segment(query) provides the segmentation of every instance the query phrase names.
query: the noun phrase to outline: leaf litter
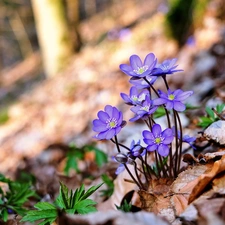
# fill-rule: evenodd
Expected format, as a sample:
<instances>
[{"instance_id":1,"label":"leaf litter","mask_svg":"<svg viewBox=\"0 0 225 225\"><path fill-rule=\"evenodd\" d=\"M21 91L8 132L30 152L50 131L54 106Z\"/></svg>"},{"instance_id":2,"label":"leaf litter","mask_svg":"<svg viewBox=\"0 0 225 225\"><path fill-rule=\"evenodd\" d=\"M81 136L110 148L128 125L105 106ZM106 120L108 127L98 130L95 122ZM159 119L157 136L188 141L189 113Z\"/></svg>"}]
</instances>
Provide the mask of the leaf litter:
<instances>
[{"instance_id":1,"label":"leaf litter","mask_svg":"<svg viewBox=\"0 0 225 225\"><path fill-rule=\"evenodd\" d=\"M74 189L84 183L88 185L92 183L91 179L85 177L86 168L82 175L76 173L69 177L62 175L63 155L66 153L58 149L51 152L50 156L57 155L53 159L46 162L36 162L30 157L31 153L28 151L23 154L24 149L24 141L18 138L14 138L10 133L11 128L14 134L19 133L29 134L29 121L39 118L41 120L33 122L38 126L33 126L33 130L38 127L44 129L44 135L33 132L27 146L32 150L32 154L36 156L51 143L59 143L64 141L64 137L74 135L85 130L87 126L88 117L80 117L81 121L73 120L74 125L76 122L76 130L71 125L71 121L66 126L62 125L62 134L65 130L66 136L60 135L58 121L63 121L63 108L69 109L75 113L79 104L82 114L85 110L86 106L82 101L94 101L87 96L106 88L114 92L117 85L118 90L125 86L123 81L118 79L113 88L109 85L113 80L108 77L103 79L106 86L96 85L96 87L88 90L89 94L83 95L90 85L86 85L85 82L93 82L93 80L82 80L84 89L80 88L77 80L70 79L70 83L74 81L76 87L67 86L70 91L63 90L62 83L66 84L62 77L57 80L59 81L54 80L45 82L45 90L48 96L53 96L52 87L62 91L57 93L57 98L64 103L57 103L52 105L55 113L54 117L49 109L45 108L45 104L50 105L54 102L49 98L47 103L42 103L43 89L37 89L33 93L34 97L32 101L25 96L18 105L11 109L11 126L1 128L9 136L3 136L3 149L7 152L14 148L12 152L13 156L19 156L13 162L7 165L10 160L6 160L8 153L2 153L1 158L4 162L2 171L6 171L11 175L15 173L15 165L19 165L19 170L32 171L37 179L37 185L43 198L49 198L51 201L59 188L59 181L63 180L66 184ZM174 223L178 224L182 221L188 222L192 221L196 224L224 224L225 219L224 214L224 179L225 161L222 150L220 153L221 146L216 146L216 152L192 158L192 163L182 172L179 175L175 181L167 179L161 179L152 183L152 188L145 192L139 193L141 197L139 200L135 196L137 204L147 211L155 213L149 213L143 212L130 214L114 211L110 211L105 214L100 211L96 214L83 217L79 216L71 216L61 215L59 219L59 224L98 224L96 223L107 224L109 220L111 224L129 224L133 223L142 225L147 224L165 224ZM124 195L131 190L135 189L135 185L124 181L124 177L118 177L114 180L115 188L113 195L108 199L112 202L107 206L105 210L115 208L114 203L117 198L117 205ZM88 56L93 51L90 49L83 52L80 56L90 62L86 71L92 71L100 64L92 61ZM108 165L101 172L111 173L112 178L115 170L112 165ZM205 131L208 137L213 140L217 140L218 136L213 131L208 134L206 129ZM28 118L21 117L25 114L23 108L28 108L32 109ZM95 74L89 75L95 77L94 82L98 79L97 73L101 74L104 70L104 66ZM115 75L113 82L121 76L115 70L111 75ZM112 101L119 104L119 100L115 96L111 95ZM167 219L169 223L155 215L156 214L162 216ZM18 121L18 117L21 119L17 126L12 124L13 122ZM75 88L76 92L76 104L71 104L74 100ZM95 105L87 111L97 111ZM73 113L66 114L68 118L75 117ZM126 53L123 57L127 54L127 47L119 52ZM89 163L93 160L92 155L88 155ZM222 83L223 77L217 79L217 83ZM77 66L76 62L69 70L73 70ZM104 207L104 203L99 202L99 208ZM108 94L104 91L103 96L110 96L110 91ZM205 40L204 45L209 47L209 43ZM211 150L215 149L213 144L209 146ZM104 55L104 49L103 53L98 52L99 55ZM78 64L83 65L81 61L78 60ZM96 167L90 167L96 172ZM98 109L104 101L99 103ZM189 209L193 215L188 214ZM16 224L15 218L11 220ZM222 136L222 132L216 133ZM81 115L76 112L75 116ZM17 143L16 147L11 144ZM157 42L162 44L163 40ZM136 48L131 51L138 51ZM145 43L146 47L150 43ZM41 107L44 111L39 111ZM11 143L7 143L7 138ZM170 49L166 51L175 51ZM138 30L138 26L134 29ZM217 141L221 144L225 143ZM46 126L41 126L45 123ZM145 21L149 23L152 21Z\"/></svg>"}]
</instances>

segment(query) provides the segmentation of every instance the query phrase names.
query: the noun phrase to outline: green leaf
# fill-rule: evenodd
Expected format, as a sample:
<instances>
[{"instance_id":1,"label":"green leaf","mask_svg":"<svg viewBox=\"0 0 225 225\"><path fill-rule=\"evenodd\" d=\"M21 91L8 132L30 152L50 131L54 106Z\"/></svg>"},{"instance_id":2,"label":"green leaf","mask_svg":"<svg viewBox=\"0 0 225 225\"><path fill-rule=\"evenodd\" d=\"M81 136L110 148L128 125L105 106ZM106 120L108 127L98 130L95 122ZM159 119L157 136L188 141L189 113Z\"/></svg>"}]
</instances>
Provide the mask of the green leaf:
<instances>
[{"instance_id":1,"label":"green leaf","mask_svg":"<svg viewBox=\"0 0 225 225\"><path fill-rule=\"evenodd\" d=\"M216 107L216 110L219 114L222 113L223 109L224 109L225 105L223 102L222 104L218 104Z\"/></svg>"},{"instance_id":2,"label":"green leaf","mask_svg":"<svg viewBox=\"0 0 225 225\"><path fill-rule=\"evenodd\" d=\"M109 197L113 194L114 190L114 186L113 179L112 179L108 176L105 174L104 173L101 177L103 181L107 186L107 188L108 189L99 191L101 192L101 196Z\"/></svg>"},{"instance_id":3,"label":"green leaf","mask_svg":"<svg viewBox=\"0 0 225 225\"><path fill-rule=\"evenodd\" d=\"M84 185L82 184L80 188L76 189L74 193L73 192L73 191L68 189L63 183L60 183L60 193L58 197L56 199L55 204L59 207L64 210L68 213L73 213L71 214L78 213L82 214L85 213L92 212L96 211L95 207L92 206L95 205L97 203L90 199L87 199L90 195L98 189L102 184L95 186L92 187L85 192Z\"/></svg>"},{"instance_id":4,"label":"green leaf","mask_svg":"<svg viewBox=\"0 0 225 225\"><path fill-rule=\"evenodd\" d=\"M206 107L205 109L208 115L214 120L215 119L215 115L213 110L209 107Z\"/></svg>"},{"instance_id":5,"label":"green leaf","mask_svg":"<svg viewBox=\"0 0 225 225\"><path fill-rule=\"evenodd\" d=\"M10 204L17 205L15 206L22 205L27 201L29 197L34 196L36 196L36 194L34 190L31 190L30 185L30 184L21 183L15 182L10 182L9 185L10 192L7 192L6 196L8 199L7 203Z\"/></svg>"},{"instance_id":6,"label":"green leaf","mask_svg":"<svg viewBox=\"0 0 225 225\"><path fill-rule=\"evenodd\" d=\"M2 210L0 215L1 215L4 222L7 222L8 218L8 213L6 208L2 208L4 209Z\"/></svg>"},{"instance_id":7,"label":"green leaf","mask_svg":"<svg viewBox=\"0 0 225 225\"><path fill-rule=\"evenodd\" d=\"M194 106L188 103L184 105L186 105L186 110L190 110L199 109L201 107L197 106Z\"/></svg>"},{"instance_id":8,"label":"green leaf","mask_svg":"<svg viewBox=\"0 0 225 225\"><path fill-rule=\"evenodd\" d=\"M86 199L84 200L83 200L77 203L74 208L77 212L77 213L82 214L84 214L90 212L88 208L91 206L91 211L92 209L92 207L97 204L96 202L90 199Z\"/></svg>"},{"instance_id":9,"label":"green leaf","mask_svg":"<svg viewBox=\"0 0 225 225\"><path fill-rule=\"evenodd\" d=\"M70 169L74 169L78 174L80 172L78 166L78 157L71 152L70 151L67 155L65 168L64 169L65 174L68 175L69 175L69 173Z\"/></svg>"},{"instance_id":10,"label":"green leaf","mask_svg":"<svg viewBox=\"0 0 225 225\"><path fill-rule=\"evenodd\" d=\"M58 198L57 196L55 203L56 201L57 206L63 209L68 209L70 208L70 204L68 203L70 203L69 194L68 196L69 191L67 187L67 186L60 182L60 192Z\"/></svg>"},{"instance_id":11,"label":"green leaf","mask_svg":"<svg viewBox=\"0 0 225 225\"><path fill-rule=\"evenodd\" d=\"M93 212L96 212L97 211L96 207L92 206L88 206L84 208L79 208L77 211L78 214L85 214Z\"/></svg>"},{"instance_id":12,"label":"green leaf","mask_svg":"<svg viewBox=\"0 0 225 225\"><path fill-rule=\"evenodd\" d=\"M41 224L49 224L53 223L56 219L58 215L57 210L55 206L49 203L45 202L40 202L34 205L34 207L38 209L36 210L32 210L28 211L26 215L22 218L21 222L27 221L32 222L34 222L38 220L45 220L40 223Z\"/></svg>"},{"instance_id":13,"label":"green leaf","mask_svg":"<svg viewBox=\"0 0 225 225\"><path fill-rule=\"evenodd\" d=\"M198 126L200 126L204 128L208 127L208 126L214 122L215 121L208 117L200 117L200 123L199 121Z\"/></svg>"},{"instance_id":14,"label":"green leaf","mask_svg":"<svg viewBox=\"0 0 225 225\"><path fill-rule=\"evenodd\" d=\"M34 207L39 210L45 210L52 209L56 209L56 207L50 203L46 202L40 202L36 203Z\"/></svg>"},{"instance_id":15,"label":"green leaf","mask_svg":"<svg viewBox=\"0 0 225 225\"><path fill-rule=\"evenodd\" d=\"M87 198L92 194L104 184L105 183L101 183L101 184L94 186L93 186L87 190L85 194L84 193L81 199L82 199L82 200Z\"/></svg>"},{"instance_id":16,"label":"green leaf","mask_svg":"<svg viewBox=\"0 0 225 225\"><path fill-rule=\"evenodd\" d=\"M159 118L165 115L166 113L164 107L158 107L154 114L153 113L153 117L156 118L154 119Z\"/></svg>"},{"instance_id":17,"label":"green leaf","mask_svg":"<svg viewBox=\"0 0 225 225\"><path fill-rule=\"evenodd\" d=\"M132 204L127 202L127 199L126 201L125 199L123 204L119 206L115 205L118 211L119 210L120 210L124 212L130 212L132 207Z\"/></svg>"},{"instance_id":18,"label":"green leaf","mask_svg":"<svg viewBox=\"0 0 225 225\"><path fill-rule=\"evenodd\" d=\"M12 181L11 180L7 178L2 174L0 174L0 182L8 183Z\"/></svg>"}]
</instances>

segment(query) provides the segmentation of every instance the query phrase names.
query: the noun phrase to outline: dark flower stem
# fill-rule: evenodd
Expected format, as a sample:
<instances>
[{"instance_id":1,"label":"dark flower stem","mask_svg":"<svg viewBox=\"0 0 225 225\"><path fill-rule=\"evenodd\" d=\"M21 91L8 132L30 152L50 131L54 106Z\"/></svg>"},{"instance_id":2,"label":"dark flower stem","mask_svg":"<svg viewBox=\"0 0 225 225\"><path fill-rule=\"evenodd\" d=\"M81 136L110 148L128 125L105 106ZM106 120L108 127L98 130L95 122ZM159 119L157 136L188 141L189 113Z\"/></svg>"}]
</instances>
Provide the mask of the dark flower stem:
<instances>
[{"instance_id":1,"label":"dark flower stem","mask_svg":"<svg viewBox=\"0 0 225 225\"><path fill-rule=\"evenodd\" d=\"M176 178L177 174L179 162L179 157L180 159L179 154L178 148L179 148L178 140L179 140L178 136L178 132L177 119L176 112L177 111L173 110L174 121L175 127L175 139L176 147L175 156L175 160L174 175Z\"/></svg>"},{"instance_id":2,"label":"dark flower stem","mask_svg":"<svg viewBox=\"0 0 225 225\"><path fill-rule=\"evenodd\" d=\"M168 175L165 167L167 166L163 163L162 156L161 157L158 153L160 164L161 169L162 168L163 175L164 177L168 177Z\"/></svg>"},{"instance_id":3,"label":"dark flower stem","mask_svg":"<svg viewBox=\"0 0 225 225\"><path fill-rule=\"evenodd\" d=\"M156 151L155 152L156 166L158 173L158 177L161 177L161 171L159 162L158 157L158 155Z\"/></svg>"},{"instance_id":4,"label":"dark flower stem","mask_svg":"<svg viewBox=\"0 0 225 225\"><path fill-rule=\"evenodd\" d=\"M146 167L143 159L140 155L139 157L138 157L142 164L142 166L143 172L147 183L149 180L150 179L152 179L152 177L150 173L149 172L147 177L146 171L146 169L148 173L147 165ZM149 179L148 177L149 175Z\"/></svg>"},{"instance_id":5,"label":"dark flower stem","mask_svg":"<svg viewBox=\"0 0 225 225\"><path fill-rule=\"evenodd\" d=\"M172 149L172 145L171 145L169 154L170 158L170 170L169 168L170 177L172 177L173 163L173 158ZM165 106L164 104L164 108L166 113L168 123L168 127L171 128L171 124L168 111ZM164 81L165 85L168 91L169 87L168 83L166 79L166 75L163 75L162 77ZM175 169L176 171L176 168Z\"/></svg>"},{"instance_id":6,"label":"dark flower stem","mask_svg":"<svg viewBox=\"0 0 225 225\"><path fill-rule=\"evenodd\" d=\"M146 77L144 77L144 79L148 84L157 96L159 97L159 95L157 91L149 81L148 81Z\"/></svg>"},{"instance_id":7,"label":"dark flower stem","mask_svg":"<svg viewBox=\"0 0 225 225\"><path fill-rule=\"evenodd\" d=\"M141 184L138 183L138 182L132 174L129 169L127 165L125 163L124 165L127 171L132 179L141 190L142 188Z\"/></svg>"},{"instance_id":8,"label":"dark flower stem","mask_svg":"<svg viewBox=\"0 0 225 225\"><path fill-rule=\"evenodd\" d=\"M152 173L155 177L158 177L154 170L148 165L147 160L147 152L145 156L145 162L142 157L142 161L145 165L149 176L150 178Z\"/></svg>"},{"instance_id":9,"label":"dark flower stem","mask_svg":"<svg viewBox=\"0 0 225 225\"><path fill-rule=\"evenodd\" d=\"M166 75L163 75L162 77L164 81L165 85L168 91L169 87L168 83L166 79Z\"/></svg>"},{"instance_id":10,"label":"dark flower stem","mask_svg":"<svg viewBox=\"0 0 225 225\"><path fill-rule=\"evenodd\" d=\"M134 168L137 179L140 185L144 190L145 188L139 176L137 166L137 164L134 160Z\"/></svg>"},{"instance_id":11,"label":"dark flower stem","mask_svg":"<svg viewBox=\"0 0 225 225\"><path fill-rule=\"evenodd\" d=\"M122 147L129 151L131 151L129 150L131 149L126 146L122 144L117 141L117 144ZM116 140L115 142L112 138L111 141L115 144L116 144Z\"/></svg>"},{"instance_id":12,"label":"dark flower stem","mask_svg":"<svg viewBox=\"0 0 225 225\"><path fill-rule=\"evenodd\" d=\"M178 166L177 171L179 174L181 160L182 154L182 141L183 137L182 126L180 118L178 113L177 112L176 110L175 112L178 122L180 130L180 138L179 142L180 140L179 151Z\"/></svg>"}]
</instances>

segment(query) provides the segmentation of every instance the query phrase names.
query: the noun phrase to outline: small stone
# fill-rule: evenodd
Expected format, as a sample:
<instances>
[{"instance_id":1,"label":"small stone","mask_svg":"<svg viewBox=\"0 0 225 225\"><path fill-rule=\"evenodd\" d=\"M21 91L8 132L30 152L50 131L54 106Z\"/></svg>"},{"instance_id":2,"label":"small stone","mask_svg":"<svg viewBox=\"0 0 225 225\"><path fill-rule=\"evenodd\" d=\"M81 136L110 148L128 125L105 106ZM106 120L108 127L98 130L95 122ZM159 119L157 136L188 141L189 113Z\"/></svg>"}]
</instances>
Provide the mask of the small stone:
<instances>
[{"instance_id":1,"label":"small stone","mask_svg":"<svg viewBox=\"0 0 225 225\"><path fill-rule=\"evenodd\" d=\"M221 120L217 121L211 124L204 132L203 136L209 140L213 140L222 145L224 145L225 143L225 121Z\"/></svg>"}]
</instances>

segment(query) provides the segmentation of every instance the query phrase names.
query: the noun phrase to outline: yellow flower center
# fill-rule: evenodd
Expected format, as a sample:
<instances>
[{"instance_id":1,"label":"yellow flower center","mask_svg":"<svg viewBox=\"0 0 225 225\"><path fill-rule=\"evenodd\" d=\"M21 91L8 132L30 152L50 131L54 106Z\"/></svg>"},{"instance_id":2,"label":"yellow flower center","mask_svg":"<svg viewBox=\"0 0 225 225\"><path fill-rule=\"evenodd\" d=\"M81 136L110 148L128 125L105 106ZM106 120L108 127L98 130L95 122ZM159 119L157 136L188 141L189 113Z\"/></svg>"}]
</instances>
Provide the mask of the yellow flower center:
<instances>
[{"instance_id":1,"label":"yellow flower center","mask_svg":"<svg viewBox=\"0 0 225 225\"><path fill-rule=\"evenodd\" d=\"M142 107L139 109L147 112L149 112L149 110L150 106L147 105Z\"/></svg>"},{"instance_id":2,"label":"yellow flower center","mask_svg":"<svg viewBox=\"0 0 225 225\"><path fill-rule=\"evenodd\" d=\"M174 100L175 98L176 97L172 94L171 94L168 96L169 100Z\"/></svg>"},{"instance_id":3,"label":"yellow flower center","mask_svg":"<svg viewBox=\"0 0 225 225\"><path fill-rule=\"evenodd\" d=\"M161 139L162 138L159 137L155 138L155 142L156 144L160 144L161 143Z\"/></svg>"},{"instance_id":4,"label":"yellow flower center","mask_svg":"<svg viewBox=\"0 0 225 225\"><path fill-rule=\"evenodd\" d=\"M134 95L134 96L131 97L133 101L138 101L138 97Z\"/></svg>"},{"instance_id":5,"label":"yellow flower center","mask_svg":"<svg viewBox=\"0 0 225 225\"><path fill-rule=\"evenodd\" d=\"M138 67L138 69L133 71L136 73L137 74L141 74L145 72L148 68L148 66L144 66L142 67Z\"/></svg>"},{"instance_id":6,"label":"yellow flower center","mask_svg":"<svg viewBox=\"0 0 225 225\"><path fill-rule=\"evenodd\" d=\"M114 128L117 126L117 120L114 118L111 119L107 121L105 122L107 122L107 126L109 129Z\"/></svg>"}]
</instances>

